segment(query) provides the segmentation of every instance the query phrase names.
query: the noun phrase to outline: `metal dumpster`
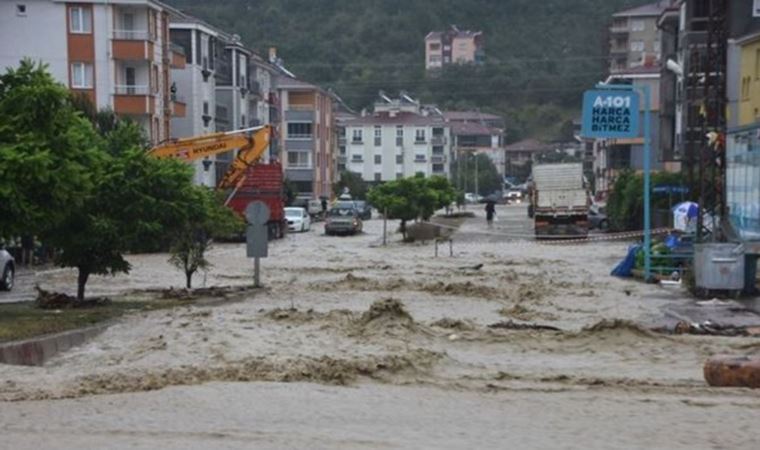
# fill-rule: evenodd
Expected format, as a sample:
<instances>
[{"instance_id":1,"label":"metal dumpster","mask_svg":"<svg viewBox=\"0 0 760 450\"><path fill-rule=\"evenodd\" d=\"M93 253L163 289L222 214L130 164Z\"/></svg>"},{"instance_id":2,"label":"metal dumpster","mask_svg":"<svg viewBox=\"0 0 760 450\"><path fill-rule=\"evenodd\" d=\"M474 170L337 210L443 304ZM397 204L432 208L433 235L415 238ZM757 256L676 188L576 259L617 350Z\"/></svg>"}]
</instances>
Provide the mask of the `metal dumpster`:
<instances>
[{"instance_id":1,"label":"metal dumpster","mask_svg":"<svg viewBox=\"0 0 760 450\"><path fill-rule=\"evenodd\" d=\"M694 245L694 266L696 287L700 289L722 291L740 291L744 289L745 283L745 258L743 245L734 243L708 243Z\"/></svg>"}]
</instances>

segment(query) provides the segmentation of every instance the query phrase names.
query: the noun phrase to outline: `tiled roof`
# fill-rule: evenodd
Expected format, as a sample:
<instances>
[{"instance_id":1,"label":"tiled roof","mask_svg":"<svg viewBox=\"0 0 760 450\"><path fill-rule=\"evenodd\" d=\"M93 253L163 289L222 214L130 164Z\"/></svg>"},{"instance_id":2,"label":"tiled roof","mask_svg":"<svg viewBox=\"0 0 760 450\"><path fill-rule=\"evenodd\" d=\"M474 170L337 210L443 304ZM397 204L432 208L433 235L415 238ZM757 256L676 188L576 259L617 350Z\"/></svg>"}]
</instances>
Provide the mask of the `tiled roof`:
<instances>
[{"instance_id":1,"label":"tiled roof","mask_svg":"<svg viewBox=\"0 0 760 450\"><path fill-rule=\"evenodd\" d=\"M447 125L441 117L430 116L426 116L410 113L400 113L394 117L387 114L370 115L363 117L358 117L355 119L345 121L345 126L385 125L408 125L431 126L439 125L443 126Z\"/></svg>"},{"instance_id":2,"label":"tiled roof","mask_svg":"<svg viewBox=\"0 0 760 450\"><path fill-rule=\"evenodd\" d=\"M670 6L670 2L666 0L663 0L644 5L626 10L613 14L613 17L648 17L646 16L658 17L666 9Z\"/></svg>"},{"instance_id":3,"label":"tiled roof","mask_svg":"<svg viewBox=\"0 0 760 450\"><path fill-rule=\"evenodd\" d=\"M537 152L544 151L552 149L552 145L539 141L535 139L526 139L515 143L511 144L505 147L505 151L510 152Z\"/></svg>"}]
</instances>

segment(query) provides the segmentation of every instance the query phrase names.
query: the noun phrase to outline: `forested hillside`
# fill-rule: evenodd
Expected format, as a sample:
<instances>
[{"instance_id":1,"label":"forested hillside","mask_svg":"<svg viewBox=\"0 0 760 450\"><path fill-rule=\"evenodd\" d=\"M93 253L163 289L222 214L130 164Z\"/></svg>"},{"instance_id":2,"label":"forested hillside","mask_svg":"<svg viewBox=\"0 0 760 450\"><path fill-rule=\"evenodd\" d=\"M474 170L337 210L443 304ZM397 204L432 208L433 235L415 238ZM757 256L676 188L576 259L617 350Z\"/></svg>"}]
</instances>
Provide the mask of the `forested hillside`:
<instances>
[{"instance_id":1,"label":"forested hillside","mask_svg":"<svg viewBox=\"0 0 760 450\"><path fill-rule=\"evenodd\" d=\"M403 89L427 102L434 102L446 108L476 108L508 116L511 141L526 136L552 138L559 132L563 121L575 115L582 90L602 78L606 69L605 52L606 28L612 12L648 2L644 0L230 0L210 2L205 0L168 0L171 4L226 30L241 35L246 44L265 55L267 47L275 45L288 68L302 78L335 90L354 108L368 107L380 89L393 93ZM462 29L482 30L485 34L487 64L482 67L460 67L447 70L435 77L427 76L424 69L424 37L430 30L442 30L454 23Z\"/></svg>"}]
</instances>

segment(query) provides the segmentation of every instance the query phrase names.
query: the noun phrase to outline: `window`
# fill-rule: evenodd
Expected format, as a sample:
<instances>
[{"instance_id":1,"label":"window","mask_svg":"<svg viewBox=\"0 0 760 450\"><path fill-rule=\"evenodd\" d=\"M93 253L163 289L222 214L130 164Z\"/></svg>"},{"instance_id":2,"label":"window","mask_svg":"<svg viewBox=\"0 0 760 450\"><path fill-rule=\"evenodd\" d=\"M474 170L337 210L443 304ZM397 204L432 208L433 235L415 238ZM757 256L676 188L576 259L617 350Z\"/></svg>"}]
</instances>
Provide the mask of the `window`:
<instances>
[{"instance_id":1,"label":"window","mask_svg":"<svg viewBox=\"0 0 760 450\"><path fill-rule=\"evenodd\" d=\"M355 129L354 131L353 129L352 142L355 143L362 143L363 140L362 131L361 129Z\"/></svg>"},{"instance_id":2,"label":"window","mask_svg":"<svg viewBox=\"0 0 760 450\"><path fill-rule=\"evenodd\" d=\"M441 44L439 43L430 43L429 48L432 51L440 51L441 47Z\"/></svg>"},{"instance_id":3,"label":"window","mask_svg":"<svg viewBox=\"0 0 760 450\"><path fill-rule=\"evenodd\" d=\"M339 127L338 130L338 134L339 138L345 138L346 136L346 131L345 127Z\"/></svg>"},{"instance_id":4,"label":"window","mask_svg":"<svg viewBox=\"0 0 760 450\"><path fill-rule=\"evenodd\" d=\"M641 52L639 51L644 51L644 42L640 40L635 40L630 42L630 50L632 51L636 51Z\"/></svg>"},{"instance_id":5,"label":"window","mask_svg":"<svg viewBox=\"0 0 760 450\"><path fill-rule=\"evenodd\" d=\"M442 156L444 154L444 150L443 146L434 146L432 149L433 156L434 155Z\"/></svg>"},{"instance_id":6,"label":"window","mask_svg":"<svg viewBox=\"0 0 760 450\"><path fill-rule=\"evenodd\" d=\"M84 89L93 88L93 65L81 62L76 62L71 64L71 84L72 88Z\"/></svg>"},{"instance_id":7,"label":"window","mask_svg":"<svg viewBox=\"0 0 760 450\"><path fill-rule=\"evenodd\" d=\"M204 101L203 104L203 115L208 116L209 114L209 103L208 101Z\"/></svg>"},{"instance_id":8,"label":"window","mask_svg":"<svg viewBox=\"0 0 760 450\"><path fill-rule=\"evenodd\" d=\"M424 142L425 142L426 138L425 137L425 129L417 129L416 132L415 136L415 140L417 143Z\"/></svg>"},{"instance_id":9,"label":"window","mask_svg":"<svg viewBox=\"0 0 760 450\"><path fill-rule=\"evenodd\" d=\"M353 154L352 157L352 162L363 162L363 155L359 154Z\"/></svg>"},{"instance_id":10,"label":"window","mask_svg":"<svg viewBox=\"0 0 760 450\"><path fill-rule=\"evenodd\" d=\"M398 172L397 174L396 172L396 179L402 179L403 177L403 173Z\"/></svg>"},{"instance_id":11,"label":"window","mask_svg":"<svg viewBox=\"0 0 760 450\"><path fill-rule=\"evenodd\" d=\"M404 131L403 126L400 125L396 127L396 145L399 146L403 146Z\"/></svg>"},{"instance_id":12,"label":"window","mask_svg":"<svg viewBox=\"0 0 760 450\"><path fill-rule=\"evenodd\" d=\"M380 155L375 155L374 158L374 163L378 165L382 164L382 156Z\"/></svg>"},{"instance_id":13,"label":"window","mask_svg":"<svg viewBox=\"0 0 760 450\"><path fill-rule=\"evenodd\" d=\"M430 63L440 63L441 61L442 60L440 55L430 55L429 60Z\"/></svg>"},{"instance_id":14,"label":"window","mask_svg":"<svg viewBox=\"0 0 760 450\"><path fill-rule=\"evenodd\" d=\"M403 155L396 155L396 163L399 164L403 164Z\"/></svg>"},{"instance_id":15,"label":"window","mask_svg":"<svg viewBox=\"0 0 760 450\"><path fill-rule=\"evenodd\" d=\"M346 147L344 146L339 146L339 153L341 156L345 156L346 154Z\"/></svg>"},{"instance_id":16,"label":"window","mask_svg":"<svg viewBox=\"0 0 760 450\"><path fill-rule=\"evenodd\" d=\"M374 176L374 181L379 182L383 181L382 180L382 174L380 173L375 173Z\"/></svg>"},{"instance_id":17,"label":"window","mask_svg":"<svg viewBox=\"0 0 760 450\"><path fill-rule=\"evenodd\" d=\"M416 154L415 157L415 162L426 162L426 155L422 154Z\"/></svg>"},{"instance_id":18,"label":"window","mask_svg":"<svg viewBox=\"0 0 760 450\"><path fill-rule=\"evenodd\" d=\"M16 12L17 16L26 16L27 12L27 9L25 4L17 4L16 7Z\"/></svg>"},{"instance_id":19,"label":"window","mask_svg":"<svg viewBox=\"0 0 760 450\"><path fill-rule=\"evenodd\" d=\"M750 100L750 90L751 78L749 77L743 77L742 80L741 93L742 101L746 101Z\"/></svg>"},{"instance_id":20,"label":"window","mask_svg":"<svg viewBox=\"0 0 760 450\"><path fill-rule=\"evenodd\" d=\"M245 115L241 115L241 120L240 124L241 128L245 128L247 126L246 121L246 117Z\"/></svg>"},{"instance_id":21,"label":"window","mask_svg":"<svg viewBox=\"0 0 760 450\"><path fill-rule=\"evenodd\" d=\"M91 10L89 7L79 6L74 6L70 8L70 32L73 33L88 34L92 32L91 14Z\"/></svg>"},{"instance_id":22,"label":"window","mask_svg":"<svg viewBox=\"0 0 760 450\"><path fill-rule=\"evenodd\" d=\"M288 139L311 139L313 136L313 127L311 123L288 123L287 131L287 135Z\"/></svg>"},{"instance_id":23,"label":"window","mask_svg":"<svg viewBox=\"0 0 760 450\"><path fill-rule=\"evenodd\" d=\"M339 163L337 166L337 168L338 172L342 172L346 171L346 165L342 163Z\"/></svg>"},{"instance_id":24,"label":"window","mask_svg":"<svg viewBox=\"0 0 760 450\"><path fill-rule=\"evenodd\" d=\"M381 126L375 126L374 129L374 145L377 146L381 146L382 144L382 130Z\"/></svg>"},{"instance_id":25,"label":"window","mask_svg":"<svg viewBox=\"0 0 760 450\"><path fill-rule=\"evenodd\" d=\"M433 164L432 167L433 172L436 173L443 173L444 171L444 165L442 164Z\"/></svg>"},{"instance_id":26,"label":"window","mask_svg":"<svg viewBox=\"0 0 760 450\"><path fill-rule=\"evenodd\" d=\"M631 30L635 32L645 31L646 26L645 22L642 20L632 20L631 23Z\"/></svg>"},{"instance_id":27,"label":"window","mask_svg":"<svg viewBox=\"0 0 760 450\"><path fill-rule=\"evenodd\" d=\"M310 164L309 159L309 152L303 152L289 151L288 154L288 167L295 168L309 168Z\"/></svg>"}]
</instances>

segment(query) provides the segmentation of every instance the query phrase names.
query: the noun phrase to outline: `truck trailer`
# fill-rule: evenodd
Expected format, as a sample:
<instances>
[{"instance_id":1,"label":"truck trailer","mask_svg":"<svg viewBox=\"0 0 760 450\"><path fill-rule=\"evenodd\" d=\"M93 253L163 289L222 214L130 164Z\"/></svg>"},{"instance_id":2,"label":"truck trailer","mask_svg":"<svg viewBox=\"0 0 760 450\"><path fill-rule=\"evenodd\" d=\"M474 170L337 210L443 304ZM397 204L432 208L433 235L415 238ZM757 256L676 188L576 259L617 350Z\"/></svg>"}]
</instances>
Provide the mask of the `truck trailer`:
<instances>
[{"instance_id":1,"label":"truck trailer","mask_svg":"<svg viewBox=\"0 0 760 450\"><path fill-rule=\"evenodd\" d=\"M534 165L532 173L532 182L530 186L530 201L529 212L534 220L535 236L540 239L573 238L583 238L587 237L589 229L588 211L591 203L584 177L582 163L555 163Z\"/></svg>"}]
</instances>

